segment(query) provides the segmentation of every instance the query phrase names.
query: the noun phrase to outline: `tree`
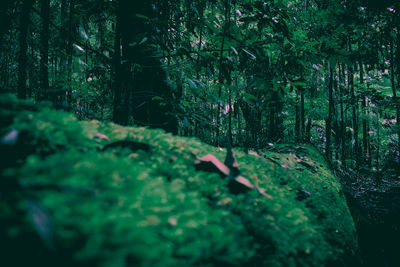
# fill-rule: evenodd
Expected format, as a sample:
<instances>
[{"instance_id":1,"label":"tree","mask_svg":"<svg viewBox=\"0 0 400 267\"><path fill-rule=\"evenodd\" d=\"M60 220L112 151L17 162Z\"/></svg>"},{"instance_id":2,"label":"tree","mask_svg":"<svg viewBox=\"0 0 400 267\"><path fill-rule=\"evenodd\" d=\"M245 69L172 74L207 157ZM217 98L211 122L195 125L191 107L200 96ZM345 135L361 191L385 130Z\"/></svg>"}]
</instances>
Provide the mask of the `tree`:
<instances>
[{"instance_id":1,"label":"tree","mask_svg":"<svg viewBox=\"0 0 400 267\"><path fill-rule=\"evenodd\" d=\"M122 52L122 63L119 67L116 73L121 81L122 101L117 108L118 112L115 118L124 118L120 120L123 124L128 124L127 116L131 114L135 123L139 125L161 128L169 132L177 133L177 122L174 116L171 101L173 101L172 90L167 81L166 73L159 59L153 56L157 54L158 35L152 18L157 18L159 12L156 1L136 2L138 1L121 0L119 3L119 11L117 16L120 21L120 25Z\"/></svg>"},{"instance_id":2,"label":"tree","mask_svg":"<svg viewBox=\"0 0 400 267\"><path fill-rule=\"evenodd\" d=\"M19 45L18 68L18 89L17 93L19 98L26 98L27 96L27 55L27 49L28 47L27 42L27 38L30 14L31 8L33 4L34 0L22 0L19 16L19 25L20 29L19 34Z\"/></svg>"},{"instance_id":3,"label":"tree","mask_svg":"<svg viewBox=\"0 0 400 267\"><path fill-rule=\"evenodd\" d=\"M41 99L49 99L49 76L48 72L49 54L49 35L50 13L50 0L41 0L41 11L42 25L40 39L40 77Z\"/></svg>"}]
</instances>

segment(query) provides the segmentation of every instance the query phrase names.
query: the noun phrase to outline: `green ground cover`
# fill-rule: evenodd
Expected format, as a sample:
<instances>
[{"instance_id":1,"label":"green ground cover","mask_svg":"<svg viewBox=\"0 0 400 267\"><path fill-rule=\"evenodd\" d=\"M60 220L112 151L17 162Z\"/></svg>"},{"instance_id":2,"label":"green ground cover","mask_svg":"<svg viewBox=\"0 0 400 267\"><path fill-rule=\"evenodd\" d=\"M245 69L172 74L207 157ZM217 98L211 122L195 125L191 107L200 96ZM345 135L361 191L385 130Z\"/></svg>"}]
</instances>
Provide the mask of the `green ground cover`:
<instances>
[{"instance_id":1,"label":"green ground cover","mask_svg":"<svg viewBox=\"0 0 400 267\"><path fill-rule=\"evenodd\" d=\"M239 148L234 150L241 175L273 198L271 199L253 190L234 194L229 188L230 179L213 172L197 170L194 165L196 158L211 154L223 161L228 150L207 145L194 138L181 138L161 131L137 127L123 127L115 124L96 121L79 121L72 114L54 110L44 104L34 105L28 101L19 101L9 95L0 97L1 135L17 129L19 138L16 144L2 147L7 153L0 182L0 242L7 261L14 261L13 265L35 263L58 266L184 266L192 265L209 266L318 266L342 263L357 251L357 240L354 225L339 183L330 171L323 157L312 146L274 145L262 151L245 152ZM149 145L149 149L125 148L118 147L102 150L105 145L123 139Z\"/></svg>"}]
</instances>

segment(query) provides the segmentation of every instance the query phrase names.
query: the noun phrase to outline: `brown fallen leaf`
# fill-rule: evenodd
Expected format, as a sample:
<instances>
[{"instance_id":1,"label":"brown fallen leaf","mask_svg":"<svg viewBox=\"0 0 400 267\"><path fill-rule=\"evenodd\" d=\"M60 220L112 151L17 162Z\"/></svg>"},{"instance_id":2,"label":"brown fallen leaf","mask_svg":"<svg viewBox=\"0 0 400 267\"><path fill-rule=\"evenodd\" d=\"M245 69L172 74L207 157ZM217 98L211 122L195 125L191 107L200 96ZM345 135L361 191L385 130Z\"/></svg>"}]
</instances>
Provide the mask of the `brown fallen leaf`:
<instances>
[{"instance_id":1,"label":"brown fallen leaf","mask_svg":"<svg viewBox=\"0 0 400 267\"><path fill-rule=\"evenodd\" d=\"M214 155L209 154L205 156L200 158L198 158L195 162L195 166L196 170L199 170L218 173L222 176L228 176L230 172L230 171L227 166L218 160Z\"/></svg>"},{"instance_id":2,"label":"brown fallen leaf","mask_svg":"<svg viewBox=\"0 0 400 267\"><path fill-rule=\"evenodd\" d=\"M171 217L171 218L168 219L169 224L173 226L176 226L178 223L176 218Z\"/></svg>"},{"instance_id":3,"label":"brown fallen leaf","mask_svg":"<svg viewBox=\"0 0 400 267\"><path fill-rule=\"evenodd\" d=\"M271 200L273 200L273 197L270 195L264 192L262 189L258 188L257 187L258 192Z\"/></svg>"},{"instance_id":4,"label":"brown fallen leaf","mask_svg":"<svg viewBox=\"0 0 400 267\"><path fill-rule=\"evenodd\" d=\"M19 131L15 129L14 129L10 131L1 138L0 143L2 145L7 145L11 146L16 144L18 140L19 135Z\"/></svg>"},{"instance_id":5,"label":"brown fallen leaf","mask_svg":"<svg viewBox=\"0 0 400 267\"><path fill-rule=\"evenodd\" d=\"M281 167L284 168L291 169L287 164L282 164Z\"/></svg>"},{"instance_id":6,"label":"brown fallen leaf","mask_svg":"<svg viewBox=\"0 0 400 267\"><path fill-rule=\"evenodd\" d=\"M110 141L110 138L109 137L105 135L100 133L96 133L93 137L93 138L98 139L104 139L108 141Z\"/></svg>"},{"instance_id":7,"label":"brown fallen leaf","mask_svg":"<svg viewBox=\"0 0 400 267\"><path fill-rule=\"evenodd\" d=\"M259 158L259 154L255 151L249 150L248 153L249 155L258 156Z\"/></svg>"},{"instance_id":8,"label":"brown fallen leaf","mask_svg":"<svg viewBox=\"0 0 400 267\"><path fill-rule=\"evenodd\" d=\"M239 176L235 178L236 181L250 188L254 188L254 184L253 186L250 181L242 176Z\"/></svg>"},{"instance_id":9,"label":"brown fallen leaf","mask_svg":"<svg viewBox=\"0 0 400 267\"><path fill-rule=\"evenodd\" d=\"M262 190L255 186L246 178L242 176L239 176L240 171L239 170L237 162L234 156L232 148L228 148L227 155L225 160L225 164L221 162L213 155L209 154L201 158L197 158L194 164L196 170L200 170L205 171L218 173L222 177L229 177L231 178L228 183L228 188L232 194L236 194L243 193L250 189L255 189L261 194L265 196L270 199L273 199L273 197L267 194Z\"/></svg>"}]
</instances>

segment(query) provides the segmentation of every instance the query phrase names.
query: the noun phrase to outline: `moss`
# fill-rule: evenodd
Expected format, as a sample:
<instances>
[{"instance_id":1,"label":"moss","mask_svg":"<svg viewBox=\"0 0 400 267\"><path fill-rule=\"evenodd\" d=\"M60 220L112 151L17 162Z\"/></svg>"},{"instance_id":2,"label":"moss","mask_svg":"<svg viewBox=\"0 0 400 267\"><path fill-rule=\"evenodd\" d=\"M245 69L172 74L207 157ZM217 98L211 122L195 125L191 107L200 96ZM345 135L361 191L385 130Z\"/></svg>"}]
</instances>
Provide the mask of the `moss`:
<instances>
[{"instance_id":1,"label":"moss","mask_svg":"<svg viewBox=\"0 0 400 267\"><path fill-rule=\"evenodd\" d=\"M37 111L17 111L13 124L6 128L28 132L29 145L36 148L20 168L4 171L3 175L17 182L21 189L18 206L27 213L25 223L19 222L21 228L29 229L48 244L53 242L56 250L73 264L89 264L101 266L148 266L217 265L319 266L330 263L340 263L345 255L354 253L357 247L354 225L339 184L330 171L322 156L312 147L279 146L273 150L254 152L247 154L238 149L235 153L242 175L274 198L269 199L254 191L236 195L230 193L227 187L228 181L217 174L194 170L195 156L213 154L223 162L227 150L206 145L194 138L175 137L160 130L151 130L139 127L124 127L114 124L95 121L79 121L67 113L44 108ZM97 150L107 143L119 140L129 140L149 144L152 148L149 152L118 149L101 152ZM46 234L37 230L38 222L28 218L35 216L29 208L27 199L38 202L52 222L51 226L44 227ZM104 138L93 138L96 133L102 133ZM4 223L9 233L14 226ZM21 248L29 249L30 243L24 243ZM15 235L8 234L8 240L15 240Z\"/></svg>"}]
</instances>

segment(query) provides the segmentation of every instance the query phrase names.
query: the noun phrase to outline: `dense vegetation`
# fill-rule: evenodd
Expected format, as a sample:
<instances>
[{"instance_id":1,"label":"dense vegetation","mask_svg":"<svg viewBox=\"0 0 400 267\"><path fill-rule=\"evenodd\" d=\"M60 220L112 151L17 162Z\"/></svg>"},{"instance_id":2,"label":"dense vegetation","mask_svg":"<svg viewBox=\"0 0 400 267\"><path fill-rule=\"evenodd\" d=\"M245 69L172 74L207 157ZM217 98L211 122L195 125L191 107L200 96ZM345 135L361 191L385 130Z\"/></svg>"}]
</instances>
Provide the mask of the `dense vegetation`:
<instances>
[{"instance_id":1,"label":"dense vegetation","mask_svg":"<svg viewBox=\"0 0 400 267\"><path fill-rule=\"evenodd\" d=\"M0 6L3 22L0 30L1 48L0 89L4 92L17 92L20 98L48 99L58 106L74 112L80 118L94 118L113 121L125 125L145 125L188 136L195 136L208 143L218 145L231 144L250 147L262 147L272 142L312 142L320 147L330 161L343 168L377 170L399 159L399 106L397 98L400 77L399 30L399 7L397 1L355 1L307 0L257 1L253 0L195 1L141 1L65 0L17 1L7 0Z\"/></svg>"},{"instance_id":2,"label":"dense vegetation","mask_svg":"<svg viewBox=\"0 0 400 267\"><path fill-rule=\"evenodd\" d=\"M400 166L400 3L395 0L146 0L4 0L0 5L0 119L1 152L7 156L0 164L0 174L5 177L0 193L2 209L0 225L8 229L0 233L11 242L11 252L25 239L28 248L34 246L40 236L44 246L31 255L40 255L52 247L54 259L63 257L65 264L108 264L181 265L185 260L190 264L233 264L312 265L338 263L341 256L353 254L357 242L339 184L327 168L334 169L351 194L358 196L367 191L380 191L379 186L399 188ZM273 201L253 189L249 193L232 196L227 179L216 179L217 174L206 174L194 168L195 158L211 154L222 160L231 147L236 147L239 166L247 179L273 197ZM39 226L25 220L29 214L54 220L61 230L47 231L44 239ZM109 151L103 147L117 142L134 142L135 151L119 148ZM172 231L178 219L169 215L172 209L185 221L181 234ZM394 217L388 228L400 229L400 218ZM62 248L54 249L52 239L59 239ZM131 247L135 238L147 245ZM212 162L213 169L226 165ZM190 210L202 210L189 216Z\"/></svg>"}]
</instances>

